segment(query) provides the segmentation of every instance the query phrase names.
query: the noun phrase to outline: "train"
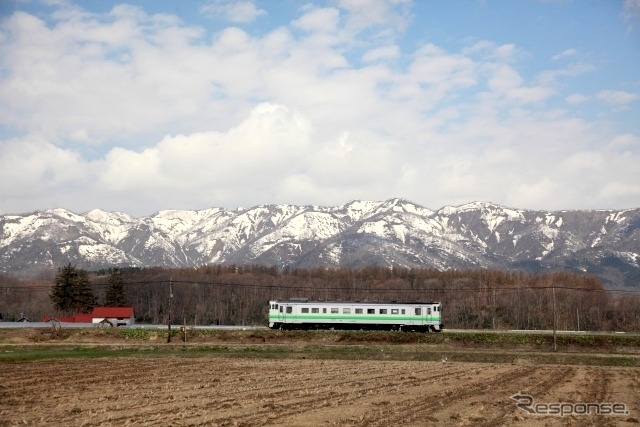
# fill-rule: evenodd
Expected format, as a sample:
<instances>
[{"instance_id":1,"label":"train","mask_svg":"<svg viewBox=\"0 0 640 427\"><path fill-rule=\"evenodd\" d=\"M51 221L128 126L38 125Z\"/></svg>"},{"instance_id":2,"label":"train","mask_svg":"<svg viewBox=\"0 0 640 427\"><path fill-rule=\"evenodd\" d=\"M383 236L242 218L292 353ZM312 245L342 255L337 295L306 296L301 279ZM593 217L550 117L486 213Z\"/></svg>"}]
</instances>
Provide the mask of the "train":
<instances>
[{"instance_id":1,"label":"train","mask_svg":"<svg viewBox=\"0 0 640 427\"><path fill-rule=\"evenodd\" d=\"M269 300L269 328L274 329L290 330L295 329L378 330L412 331L421 332L441 332L444 328L442 321L442 305L438 302L378 302L344 301L314 301L303 298L298 298L287 300Z\"/></svg>"}]
</instances>

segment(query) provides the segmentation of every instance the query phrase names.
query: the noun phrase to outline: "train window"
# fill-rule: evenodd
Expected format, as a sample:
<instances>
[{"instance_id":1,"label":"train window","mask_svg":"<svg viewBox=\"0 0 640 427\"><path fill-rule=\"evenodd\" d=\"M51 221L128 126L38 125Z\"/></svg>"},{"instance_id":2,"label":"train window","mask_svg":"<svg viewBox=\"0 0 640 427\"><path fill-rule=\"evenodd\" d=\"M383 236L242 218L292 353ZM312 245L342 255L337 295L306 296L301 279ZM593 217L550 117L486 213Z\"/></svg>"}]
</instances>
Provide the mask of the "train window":
<instances>
[{"instance_id":1,"label":"train window","mask_svg":"<svg viewBox=\"0 0 640 427\"><path fill-rule=\"evenodd\" d=\"M343 314L351 314L351 309L349 308L343 308Z\"/></svg>"},{"instance_id":2,"label":"train window","mask_svg":"<svg viewBox=\"0 0 640 427\"><path fill-rule=\"evenodd\" d=\"M356 314L363 314L363 309L361 308L356 308L355 311Z\"/></svg>"},{"instance_id":3,"label":"train window","mask_svg":"<svg viewBox=\"0 0 640 427\"><path fill-rule=\"evenodd\" d=\"M375 309L367 309L367 314L375 314Z\"/></svg>"},{"instance_id":4,"label":"train window","mask_svg":"<svg viewBox=\"0 0 640 427\"><path fill-rule=\"evenodd\" d=\"M313 313L319 313L319 308L312 308L311 311Z\"/></svg>"},{"instance_id":5,"label":"train window","mask_svg":"<svg viewBox=\"0 0 640 427\"><path fill-rule=\"evenodd\" d=\"M309 308L308 308L304 307L306 308L301 308L301 313L309 313Z\"/></svg>"},{"instance_id":6,"label":"train window","mask_svg":"<svg viewBox=\"0 0 640 427\"><path fill-rule=\"evenodd\" d=\"M325 308L323 308L322 311L325 315L327 313L327 309Z\"/></svg>"},{"instance_id":7,"label":"train window","mask_svg":"<svg viewBox=\"0 0 640 427\"><path fill-rule=\"evenodd\" d=\"M379 309L379 314L387 314L387 309Z\"/></svg>"},{"instance_id":8,"label":"train window","mask_svg":"<svg viewBox=\"0 0 640 427\"><path fill-rule=\"evenodd\" d=\"M431 315L431 308L427 308L427 314L430 315Z\"/></svg>"},{"instance_id":9,"label":"train window","mask_svg":"<svg viewBox=\"0 0 640 427\"><path fill-rule=\"evenodd\" d=\"M406 313L405 310L406 309L401 309L401 314L405 315L404 314Z\"/></svg>"},{"instance_id":10,"label":"train window","mask_svg":"<svg viewBox=\"0 0 640 427\"><path fill-rule=\"evenodd\" d=\"M279 310L282 314L283 310L283 306L280 306Z\"/></svg>"},{"instance_id":11,"label":"train window","mask_svg":"<svg viewBox=\"0 0 640 427\"><path fill-rule=\"evenodd\" d=\"M421 308L417 307L419 308L415 308L415 315L421 315Z\"/></svg>"},{"instance_id":12,"label":"train window","mask_svg":"<svg viewBox=\"0 0 640 427\"><path fill-rule=\"evenodd\" d=\"M331 308L331 313L339 313L339 309L337 308Z\"/></svg>"},{"instance_id":13,"label":"train window","mask_svg":"<svg viewBox=\"0 0 640 427\"><path fill-rule=\"evenodd\" d=\"M399 309L391 309L391 314L399 314Z\"/></svg>"},{"instance_id":14,"label":"train window","mask_svg":"<svg viewBox=\"0 0 640 427\"><path fill-rule=\"evenodd\" d=\"M290 306L286 307L286 313L290 313L288 314L292 313L292 308L293 307Z\"/></svg>"}]
</instances>

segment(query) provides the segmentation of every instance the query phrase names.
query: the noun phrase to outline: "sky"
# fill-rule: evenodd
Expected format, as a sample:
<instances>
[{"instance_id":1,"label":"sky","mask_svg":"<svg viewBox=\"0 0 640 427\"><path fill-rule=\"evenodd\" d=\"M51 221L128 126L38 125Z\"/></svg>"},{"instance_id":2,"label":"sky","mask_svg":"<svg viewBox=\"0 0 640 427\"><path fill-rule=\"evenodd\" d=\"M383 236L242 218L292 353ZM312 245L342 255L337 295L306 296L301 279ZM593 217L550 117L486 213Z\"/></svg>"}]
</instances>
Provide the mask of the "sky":
<instances>
[{"instance_id":1,"label":"sky","mask_svg":"<svg viewBox=\"0 0 640 427\"><path fill-rule=\"evenodd\" d=\"M339 206L353 200L381 201L400 196L430 209L481 201L522 209L623 209L640 207L640 0L328 0L324 1L274 0L131 1L1 0L0 5L0 215L63 207L79 214L95 208L143 217L165 209L247 208L264 204Z\"/></svg>"}]
</instances>

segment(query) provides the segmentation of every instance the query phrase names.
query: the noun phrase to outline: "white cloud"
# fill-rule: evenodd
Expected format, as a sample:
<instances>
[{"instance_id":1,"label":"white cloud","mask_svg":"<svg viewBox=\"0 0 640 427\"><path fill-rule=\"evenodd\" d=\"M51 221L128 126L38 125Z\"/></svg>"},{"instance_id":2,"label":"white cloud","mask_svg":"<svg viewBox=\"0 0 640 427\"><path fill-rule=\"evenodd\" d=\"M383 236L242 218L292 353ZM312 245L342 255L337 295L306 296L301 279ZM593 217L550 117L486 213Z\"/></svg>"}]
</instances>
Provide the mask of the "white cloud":
<instances>
[{"instance_id":1,"label":"white cloud","mask_svg":"<svg viewBox=\"0 0 640 427\"><path fill-rule=\"evenodd\" d=\"M570 48L563 51L553 56L552 58L554 61L557 60L575 56L579 54L578 50L574 48Z\"/></svg>"},{"instance_id":2,"label":"white cloud","mask_svg":"<svg viewBox=\"0 0 640 427\"><path fill-rule=\"evenodd\" d=\"M410 18L412 2L409 0L338 0L338 5L347 11L346 24L346 28L350 31L357 33L372 28L378 28L382 29L377 33L378 37L382 36L389 37L405 30Z\"/></svg>"},{"instance_id":3,"label":"white cloud","mask_svg":"<svg viewBox=\"0 0 640 427\"><path fill-rule=\"evenodd\" d=\"M462 51L463 54L469 56L480 56L483 60L488 61L506 62L507 63L514 61L523 54L519 50L514 44L509 44L497 45L496 43L486 40L482 40L468 47L465 47Z\"/></svg>"},{"instance_id":4,"label":"white cloud","mask_svg":"<svg viewBox=\"0 0 640 427\"><path fill-rule=\"evenodd\" d=\"M218 196L213 196L214 201L223 204L237 202L239 197L245 197L249 194L257 200L265 200L265 196L271 196L278 183L299 169L307 167L307 162L315 161L309 144L309 136L312 130L306 119L282 106L270 104L262 104L254 108L249 117L236 127L223 133L207 132L185 135L167 136L155 146L139 152L116 148L107 155L101 167L102 172L98 180L100 190L107 193L126 192L132 197L137 193L152 195L161 192L177 199L193 200L228 187L243 188L244 196L237 194L228 200ZM298 162L310 155L303 163Z\"/></svg>"},{"instance_id":5,"label":"white cloud","mask_svg":"<svg viewBox=\"0 0 640 427\"><path fill-rule=\"evenodd\" d=\"M1 187L0 196L3 201L3 205L0 209L0 213L13 213L65 206L74 206L78 198L85 194L88 182L92 181L93 172L89 163L84 160L75 152L57 147L44 141L37 137L27 136L23 138L0 141L0 182L4 183Z\"/></svg>"},{"instance_id":6,"label":"white cloud","mask_svg":"<svg viewBox=\"0 0 640 427\"><path fill-rule=\"evenodd\" d=\"M638 136L573 114L568 107L591 99L573 87L564 94L564 85L593 68L577 62L558 69L533 71L519 45L479 41L454 51L429 40L409 47L396 39L411 19L408 2L332 2L335 7L304 6L294 20L264 33L229 26L210 34L171 15L152 15L139 8L122 5L105 14L94 14L66 5L47 21L21 11L5 19L0 27L0 112L4 133L15 135L0 142L0 179L17 184L0 190L4 210L14 211L60 206L80 211L98 207L144 215L163 208L235 207L263 203L338 204L353 199L381 199L400 195L432 207L483 199L518 207L547 208L599 207L600 202L622 207L640 202L633 185L610 187L611 182L640 182ZM633 92L596 90L598 99L615 106L627 106L638 98ZM577 56L569 49L558 54L558 58ZM227 6L232 3L216 2L206 6Z\"/></svg>"},{"instance_id":7,"label":"white cloud","mask_svg":"<svg viewBox=\"0 0 640 427\"><path fill-rule=\"evenodd\" d=\"M82 130L84 140L97 142L106 138L128 138L150 129L188 119L204 107L203 102L212 95L213 89L206 77L206 67L213 67L215 58L205 54L203 47L190 45L192 39L200 35L198 30L177 25L160 16L148 16L130 7L119 7L99 20L89 15L74 16L51 27L32 15L18 13L7 20L4 31L11 43L4 47L4 65L9 72L0 82L0 89L5 105L12 105L5 113L5 123L18 128L28 128L33 133L40 133L54 142L65 139Z\"/></svg>"},{"instance_id":8,"label":"white cloud","mask_svg":"<svg viewBox=\"0 0 640 427\"><path fill-rule=\"evenodd\" d=\"M547 70L540 73L537 80L542 84L549 86L556 86L561 78L564 79L579 76L595 69L593 65L585 63L573 63L561 69Z\"/></svg>"},{"instance_id":9,"label":"white cloud","mask_svg":"<svg viewBox=\"0 0 640 427\"><path fill-rule=\"evenodd\" d=\"M368 50L368 51L363 54L362 59L363 61L368 63L373 62L390 60L399 56L400 52L398 46L392 45L388 45Z\"/></svg>"},{"instance_id":10,"label":"white cloud","mask_svg":"<svg viewBox=\"0 0 640 427\"><path fill-rule=\"evenodd\" d=\"M638 94L622 91L605 90L597 92L596 97L602 101L615 106L620 107L625 106L639 98L638 97Z\"/></svg>"},{"instance_id":11,"label":"white cloud","mask_svg":"<svg viewBox=\"0 0 640 427\"><path fill-rule=\"evenodd\" d=\"M259 8L254 1L244 0L209 0L209 2L199 7L202 14L213 16L220 16L232 22L246 24L254 22L259 17L266 14L265 10Z\"/></svg>"},{"instance_id":12,"label":"white cloud","mask_svg":"<svg viewBox=\"0 0 640 427\"><path fill-rule=\"evenodd\" d=\"M308 32L330 33L335 34L338 29L340 18L340 11L334 8L315 8L309 11L308 11L301 17L292 22L292 26L298 29Z\"/></svg>"},{"instance_id":13,"label":"white cloud","mask_svg":"<svg viewBox=\"0 0 640 427\"><path fill-rule=\"evenodd\" d=\"M512 67L506 64L488 64L483 68L488 72L489 76L488 84L490 88L497 95L509 101L519 104L534 103L542 101L550 97L553 93L553 89L547 86L540 85L538 86L525 86L524 81L520 74Z\"/></svg>"},{"instance_id":14,"label":"white cloud","mask_svg":"<svg viewBox=\"0 0 640 427\"><path fill-rule=\"evenodd\" d=\"M427 44L418 49L412 62L409 67L409 72L412 82L422 85L427 85L426 89L430 92L429 95L433 100L438 101L453 89L467 88L476 84L478 76L477 63L463 55L451 54L432 44Z\"/></svg>"},{"instance_id":15,"label":"white cloud","mask_svg":"<svg viewBox=\"0 0 640 427\"><path fill-rule=\"evenodd\" d=\"M572 105L576 105L581 104L585 102L590 98L580 93L574 93L565 97L566 102Z\"/></svg>"}]
</instances>

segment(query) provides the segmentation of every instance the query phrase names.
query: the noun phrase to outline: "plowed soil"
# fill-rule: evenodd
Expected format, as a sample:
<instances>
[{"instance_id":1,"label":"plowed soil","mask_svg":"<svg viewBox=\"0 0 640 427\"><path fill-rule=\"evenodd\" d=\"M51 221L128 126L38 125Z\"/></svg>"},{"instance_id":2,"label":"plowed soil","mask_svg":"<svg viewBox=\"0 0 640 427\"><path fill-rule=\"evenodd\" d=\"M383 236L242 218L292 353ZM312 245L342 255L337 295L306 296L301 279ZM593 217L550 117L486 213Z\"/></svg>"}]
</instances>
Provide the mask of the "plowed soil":
<instances>
[{"instance_id":1,"label":"plowed soil","mask_svg":"<svg viewBox=\"0 0 640 427\"><path fill-rule=\"evenodd\" d=\"M0 366L0 425L55 426L167 425L180 426L410 426L448 425L479 426L550 426L561 425L584 426L637 426L640 413L640 368L565 365L540 365L529 363L472 363L447 361L325 360L305 358L233 358L202 355L193 356L167 355L86 359L63 359L5 363ZM532 415L519 408L511 397L518 392L526 392L535 398L536 403L567 402L622 402L630 413L621 416L575 415L565 417Z\"/></svg>"}]
</instances>

